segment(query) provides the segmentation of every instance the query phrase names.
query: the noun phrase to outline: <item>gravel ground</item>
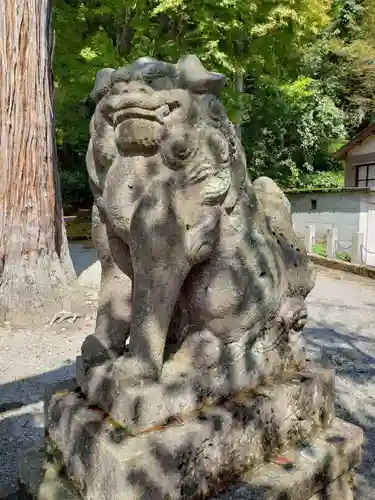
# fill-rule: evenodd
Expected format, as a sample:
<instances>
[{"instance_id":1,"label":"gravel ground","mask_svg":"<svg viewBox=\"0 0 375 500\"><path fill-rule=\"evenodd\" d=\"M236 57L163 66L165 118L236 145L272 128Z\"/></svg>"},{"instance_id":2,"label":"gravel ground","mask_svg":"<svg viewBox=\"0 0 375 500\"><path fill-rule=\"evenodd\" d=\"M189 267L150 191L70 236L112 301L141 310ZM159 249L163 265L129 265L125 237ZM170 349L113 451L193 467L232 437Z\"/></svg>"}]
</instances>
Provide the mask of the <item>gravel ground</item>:
<instances>
[{"instance_id":1,"label":"gravel ground","mask_svg":"<svg viewBox=\"0 0 375 500\"><path fill-rule=\"evenodd\" d=\"M53 382L74 376L75 370L74 362L84 338L94 327L95 306L100 275L100 269L92 249L74 243L70 248L84 294L84 317L79 319L73 324L66 322L38 331L12 331L8 325L0 326L0 498L16 488L16 472L15 465L16 449L28 447L44 437L43 420L43 395L45 387ZM375 496L375 333L372 328L375 323L375 281L336 271L319 268L316 286L308 299L309 322L305 332L310 352L314 358L334 366L337 372L337 409L339 416L362 427L366 434L363 462L355 476L358 500L373 500Z\"/></svg>"},{"instance_id":2,"label":"gravel ground","mask_svg":"<svg viewBox=\"0 0 375 500\"><path fill-rule=\"evenodd\" d=\"M305 334L310 352L315 359L322 361L322 364L335 367L336 373L336 407L338 416L363 428L366 438L362 465L355 474L356 500L373 500L375 496L375 330L375 281L346 273L319 268L316 286L308 299L309 322Z\"/></svg>"}]
</instances>

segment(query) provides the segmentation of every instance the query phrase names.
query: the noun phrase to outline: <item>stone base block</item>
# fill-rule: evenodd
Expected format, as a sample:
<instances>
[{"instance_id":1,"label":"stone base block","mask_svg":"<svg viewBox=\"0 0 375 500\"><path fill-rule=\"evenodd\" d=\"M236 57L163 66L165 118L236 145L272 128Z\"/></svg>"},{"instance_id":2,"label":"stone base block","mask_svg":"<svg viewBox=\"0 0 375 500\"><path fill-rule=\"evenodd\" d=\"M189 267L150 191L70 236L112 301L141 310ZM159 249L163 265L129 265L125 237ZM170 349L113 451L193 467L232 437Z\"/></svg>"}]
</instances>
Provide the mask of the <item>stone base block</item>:
<instances>
[{"instance_id":1,"label":"stone base block","mask_svg":"<svg viewBox=\"0 0 375 500\"><path fill-rule=\"evenodd\" d=\"M327 486L325 487L312 497L310 500L338 500L354 500L352 473L348 473L344 474Z\"/></svg>"},{"instance_id":2,"label":"stone base block","mask_svg":"<svg viewBox=\"0 0 375 500\"><path fill-rule=\"evenodd\" d=\"M232 483L214 496L210 500L278 500L282 499L295 500L318 500L322 498L329 500L353 500L350 470L360 462L363 434L361 429L336 418L331 428L322 433L314 439L301 443L252 473L246 473L239 477L226 477L226 482ZM83 498L90 500L97 498L103 500L111 500L120 496L101 495L88 492L82 496L74 489L52 461L46 458L43 450L31 449L19 456L19 480L22 492L29 495L24 497L39 500L79 500ZM139 477L133 476L133 484L139 481L137 498L165 500L159 483L170 474L173 481L174 469L162 468L163 455L153 457L159 461L162 472L160 480L151 480L146 471L144 475ZM115 480L114 476L108 476L108 483ZM125 493L120 498L128 498ZM194 494L184 498L194 498ZM220 488L220 480L216 488ZM199 469L197 465L197 473L199 476Z\"/></svg>"},{"instance_id":3,"label":"stone base block","mask_svg":"<svg viewBox=\"0 0 375 500\"><path fill-rule=\"evenodd\" d=\"M52 500L82 500L81 496L73 486L61 472L57 466L45 452L43 448L32 448L26 451L22 451L18 456L17 464L18 466L19 498L23 499Z\"/></svg>"},{"instance_id":4,"label":"stone base block","mask_svg":"<svg viewBox=\"0 0 375 500\"><path fill-rule=\"evenodd\" d=\"M278 500L282 499L295 500L316 500L320 499L335 500L351 500L351 482L348 474L354 467L360 463L362 454L363 432L360 428L336 418L332 427L313 439L301 443L280 456L274 461L260 468L253 473L248 473L242 476L241 481L230 487L220 495L216 496L214 500Z\"/></svg>"},{"instance_id":5,"label":"stone base block","mask_svg":"<svg viewBox=\"0 0 375 500\"><path fill-rule=\"evenodd\" d=\"M332 396L332 377L325 373L294 373L280 383L260 387L255 391L242 392L218 405L202 408L193 414L181 415L164 426L155 426L133 435L97 408L93 408L81 395L72 392L64 396L56 395L51 398L48 413L48 444L58 463L62 464L78 490L92 500L119 499L135 500L143 497L145 486L154 492L145 497L156 500L167 498L177 500L206 497L221 484L246 470L252 470L277 453L314 435L332 422L334 415Z\"/></svg>"},{"instance_id":6,"label":"stone base block","mask_svg":"<svg viewBox=\"0 0 375 500\"><path fill-rule=\"evenodd\" d=\"M208 369L199 369L187 370L183 359L173 358L165 363L161 379L156 383L151 378L141 377L142 362L123 357L86 370L82 356L77 358L77 383L90 403L98 406L116 422L135 433L156 425L163 425L170 417L195 411L202 406L212 405L245 389L255 388L269 379L278 378L284 371L299 371L309 369L309 364L306 358L302 340L298 334L290 334L288 339L274 337L260 338L249 348L241 344L232 344L225 347L226 351L223 355L226 362Z\"/></svg>"},{"instance_id":7,"label":"stone base block","mask_svg":"<svg viewBox=\"0 0 375 500\"><path fill-rule=\"evenodd\" d=\"M60 396L60 397L69 394L77 389L77 383L76 378L70 378L51 384L47 386L44 392L44 417L45 427L47 427L48 419L48 411L50 402L53 397Z\"/></svg>"}]
</instances>

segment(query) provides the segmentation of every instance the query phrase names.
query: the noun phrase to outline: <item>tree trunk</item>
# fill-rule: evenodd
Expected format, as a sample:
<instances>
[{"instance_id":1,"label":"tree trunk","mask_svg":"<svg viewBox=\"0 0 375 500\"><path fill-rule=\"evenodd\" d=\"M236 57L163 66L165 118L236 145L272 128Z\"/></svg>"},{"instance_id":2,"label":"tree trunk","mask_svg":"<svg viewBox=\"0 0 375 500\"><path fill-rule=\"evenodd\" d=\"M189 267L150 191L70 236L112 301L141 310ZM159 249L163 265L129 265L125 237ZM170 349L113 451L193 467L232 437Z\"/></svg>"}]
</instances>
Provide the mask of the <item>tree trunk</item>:
<instances>
[{"instance_id":1,"label":"tree trunk","mask_svg":"<svg viewBox=\"0 0 375 500\"><path fill-rule=\"evenodd\" d=\"M52 72L53 44L51 25L51 0L0 0L0 318L21 319L23 313L29 319L31 313L41 316L40 306L55 309L61 306L61 302L75 276L68 249L62 210L54 136L54 97Z\"/></svg>"}]
</instances>

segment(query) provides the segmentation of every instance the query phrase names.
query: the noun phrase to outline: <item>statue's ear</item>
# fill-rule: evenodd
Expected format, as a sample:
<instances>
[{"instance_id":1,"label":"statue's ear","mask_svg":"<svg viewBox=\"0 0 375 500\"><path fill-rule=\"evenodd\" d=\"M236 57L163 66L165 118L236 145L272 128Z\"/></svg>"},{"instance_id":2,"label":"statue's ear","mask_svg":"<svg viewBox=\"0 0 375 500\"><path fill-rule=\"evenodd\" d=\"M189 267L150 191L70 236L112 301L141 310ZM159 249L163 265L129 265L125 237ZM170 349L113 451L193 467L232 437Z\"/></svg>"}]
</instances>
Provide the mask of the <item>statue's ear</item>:
<instances>
[{"instance_id":1,"label":"statue's ear","mask_svg":"<svg viewBox=\"0 0 375 500\"><path fill-rule=\"evenodd\" d=\"M225 82L225 77L221 74L207 71L204 67L199 59L196 55L189 55L181 58L176 65L179 72L180 81L182 88L187 88L194 93L209 93L217 96L218 97Z\"/></svg>"},{"instance_id":2,"label":"statue's ear","mask_svg":"<svg viewBox=\"0 0 375 500\"><path fill-rule=\"evenodd\" d=\"M114 69L108 68L104 68L97 73L94 85L94 87L90 93L87 101L91 101L96 104L97 104L102 97L107 93L111 85L111 75L114 71Z\"/></svg>"}]
</instances>

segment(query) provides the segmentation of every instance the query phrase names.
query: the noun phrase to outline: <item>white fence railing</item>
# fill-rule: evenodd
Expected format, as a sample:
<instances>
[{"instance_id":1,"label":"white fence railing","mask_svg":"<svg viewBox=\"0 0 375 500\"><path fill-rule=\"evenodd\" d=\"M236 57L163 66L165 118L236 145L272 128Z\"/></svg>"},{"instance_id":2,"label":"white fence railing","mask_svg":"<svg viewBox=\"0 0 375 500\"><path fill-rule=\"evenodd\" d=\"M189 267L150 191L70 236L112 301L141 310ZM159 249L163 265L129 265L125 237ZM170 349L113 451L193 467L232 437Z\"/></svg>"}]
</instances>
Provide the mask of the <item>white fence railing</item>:
<instances>
[{"instance_id":1,"label":"white fence railing","mask_svg":"<svg viewBox=\"0 0 375 500\"><path fill-rule=\"evenodd\" d=\"M341 253L347 254L349 256L352 263L361 264L367 263L367 258L369 254L375 254L375 249L373 250L369 249L364 246L364 237L363 233L353 233L351 243L345 242L340 242L338 228L332 228L328 229L325 236L317 239L314 225L309 225L305 227L305 233L299 237L304 240L305 246L309 253L314 253L317 246L324 246L326 255L329 258L336 258Z\"/></svg>"}]
</instances>

